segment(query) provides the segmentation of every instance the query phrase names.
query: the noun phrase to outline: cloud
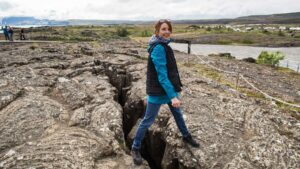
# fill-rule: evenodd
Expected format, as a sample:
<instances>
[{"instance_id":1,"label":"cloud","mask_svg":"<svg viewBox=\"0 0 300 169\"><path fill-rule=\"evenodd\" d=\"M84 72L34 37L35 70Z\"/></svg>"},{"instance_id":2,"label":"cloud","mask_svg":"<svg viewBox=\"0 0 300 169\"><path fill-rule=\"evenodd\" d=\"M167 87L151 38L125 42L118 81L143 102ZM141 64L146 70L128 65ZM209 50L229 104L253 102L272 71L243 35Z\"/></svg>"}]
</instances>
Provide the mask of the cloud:
<instances>
[{"instance_id":1,"label":"cloud","mask_svg":"<svg viewBox=\"0 0 300 169\"><path fill-rule=\"evenodd\" d=\"M13 16L17 15L32 16L39 18L45 18L62 20L67 19L103 19L107 20L114 19L137 20L154 20L162 18L175 19L203 19L226 18L232 18L242 16L258 14L264 14L283 13L300 11L300 5L299 0L263 0L265 1L257 0L150 0L103 0L99 1L91 0L29 0L9 0L11 1L0 0L0 16Z\"/></svg>"},{"instance_id":2,"label":"cloud","mask_svg":"<svg viewBox=\"0 0 300 169\"><path fill-rule=\"evenodd\" d=\"M10 3L6 1L0 1L0 11L7 11L13 8L14 7L13 4Z\"/></svg>"}]
</instances>

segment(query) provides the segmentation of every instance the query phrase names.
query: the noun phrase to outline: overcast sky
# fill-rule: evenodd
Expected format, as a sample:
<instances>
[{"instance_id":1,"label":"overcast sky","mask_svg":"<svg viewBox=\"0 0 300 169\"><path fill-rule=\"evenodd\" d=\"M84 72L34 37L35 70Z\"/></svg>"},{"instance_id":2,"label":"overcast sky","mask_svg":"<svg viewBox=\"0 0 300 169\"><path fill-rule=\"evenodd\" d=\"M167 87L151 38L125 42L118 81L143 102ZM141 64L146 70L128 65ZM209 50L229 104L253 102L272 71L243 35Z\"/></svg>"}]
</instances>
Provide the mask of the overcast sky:
<instances>
[{"instance_id":1,"label":"overcast sky","mask_svg":"<svg viewBox=\"0 0 300 169\"><path fill-rule=\"evenodd\" d=\"M163 18L174 19L203 19L226 18L232 18L241 16L261 14L286 13L291 12L300 12L300 0L0 0L0 17L11 16L33 16L37 18L62 20L67 19L92 19L109 20L113 19L130 20L150 20Z\"/></svg>"}]
</instances>

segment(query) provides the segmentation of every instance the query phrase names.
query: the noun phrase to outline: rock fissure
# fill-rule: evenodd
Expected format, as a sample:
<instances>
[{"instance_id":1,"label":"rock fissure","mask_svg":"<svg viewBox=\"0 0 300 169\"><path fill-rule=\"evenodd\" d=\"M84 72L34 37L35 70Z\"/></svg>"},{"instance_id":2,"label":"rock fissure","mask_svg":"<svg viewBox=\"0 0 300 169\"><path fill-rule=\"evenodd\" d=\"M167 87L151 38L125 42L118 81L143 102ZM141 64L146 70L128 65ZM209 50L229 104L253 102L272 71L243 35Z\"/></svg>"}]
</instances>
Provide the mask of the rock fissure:
<instances>
[{"instance_id":1,"label":"rock fissure","mask_svg":"<svg viewBox=\"0 0 300 169\"><path fill-rule=\"evenodd\" d=\"M132 77L130 73L128 73L124 67L119 65L115 65L105 62L99 60L95 60L95 65L99 65L103 66L105 75L109 77L110 82L117 90L117 98L118 103L122 106L123 112L123 126L124 138L126 141L127 148L130 150L131 148L132 140L127 139L130 132L140 121L139 119L143 118L143 115L145 110L145 106L143 100L140 100L136 102L131 103L127 102L127 93L131 88ZM147 131L143 140L141 150L141 154L143 158L147 160L148 163L151 168L158 169L162 168L161 163L164 154L165 144L164 139L161 139L161 133L155 134ZM155 147L152 146L155 145Z\"/></svg>"}]
</instances>

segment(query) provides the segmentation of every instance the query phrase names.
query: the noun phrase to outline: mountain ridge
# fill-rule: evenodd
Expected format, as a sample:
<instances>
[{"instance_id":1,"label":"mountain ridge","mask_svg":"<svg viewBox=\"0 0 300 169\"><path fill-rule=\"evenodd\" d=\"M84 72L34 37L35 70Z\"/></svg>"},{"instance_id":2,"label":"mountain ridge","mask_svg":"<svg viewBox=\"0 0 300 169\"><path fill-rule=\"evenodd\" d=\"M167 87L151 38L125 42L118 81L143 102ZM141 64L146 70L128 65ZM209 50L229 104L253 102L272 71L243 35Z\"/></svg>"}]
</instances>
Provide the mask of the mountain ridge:
<instances>
[{"instance_id":1,"label":"mountain ridge","mask_svg":"<svg viewBox=\"0 0 300 169\"><path fill-rule=\"evenodd\" d=\"M229 19L189 19L173 20L174 23L183 24L300 24L300 12L293 12L291 13L272 14L266 15L255 15L243 16L235 18ZM144 24L156 22L153 20L149 21L137 20L97 20L93 19L89 20L79 19L57 20L41 19L37 19L31 16L13 16L9 17L2 17L2 25L14 25L18 26L25 25L37 25L52 26L59 25L63 26L72 25L100 25L121 24Z\"/></svg>"}]
</instances>

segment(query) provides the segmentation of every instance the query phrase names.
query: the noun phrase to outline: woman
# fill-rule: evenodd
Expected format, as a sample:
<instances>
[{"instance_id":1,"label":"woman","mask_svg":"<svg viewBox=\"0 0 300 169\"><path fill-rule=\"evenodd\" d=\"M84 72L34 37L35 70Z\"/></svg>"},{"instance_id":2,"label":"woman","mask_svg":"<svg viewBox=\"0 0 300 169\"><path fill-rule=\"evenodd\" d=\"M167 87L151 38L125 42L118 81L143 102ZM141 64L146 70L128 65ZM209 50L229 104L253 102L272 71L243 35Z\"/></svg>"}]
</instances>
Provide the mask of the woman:
<instances>
[{"instance_id":1,"label":"woman","mask_svg":"<svg viewBox=\"0 0 300 169\"><path fill-rule=\"evenodd\" d=\"M9 36L9 40L12 41L13 41L13 34L14 32L12 27L10 26L8 30Z\"/></svg>"},{"instance_id":2,"label":"woman","mask_svg":"<svg viewBox=\"0 0 300 169\"><path fill-rule=\"evenodd\" d=\"M155 26L155 34L150 38L148 49L149 55L148 59L147 72L146 91L147 95L147 105L145 114L143 119L139 125L132 145L131 152L133 159L134 163L138 165L142 164L142 159L139 151L141 146L141 143L147 129L151 126L155 119L159 111L161 104L168 104L171 112L175 119L177 125L183 137L183 141L195 147L199 147L199 144L193 139L186 126L183 118L181 109L180 107L181 103L179 99L179 93L181 90L182 85L178 71L176 62L172 48L168 45L171 40L172 26L169 20L159 20Z\"/></svg>"},{"instance_id":3,"label":"woman","mask_svg":"<svg viewBox=\"0 0 300 169\"><path fill-rule=\"evenodd\" d=\"M9 40L9 38L8 27L6 25L3 30L5 36L5 40Z\"/></svg>"},{"instance_id":4,"label":"woman","mask_svg":"<svg viewBox=\"0 0 300 169\"><path fill-rule=\"evenodd\" d=\"M23 28L21 28L20 33L20 40L25 40L25 32Z\"/></svg>"}]
</instances>

